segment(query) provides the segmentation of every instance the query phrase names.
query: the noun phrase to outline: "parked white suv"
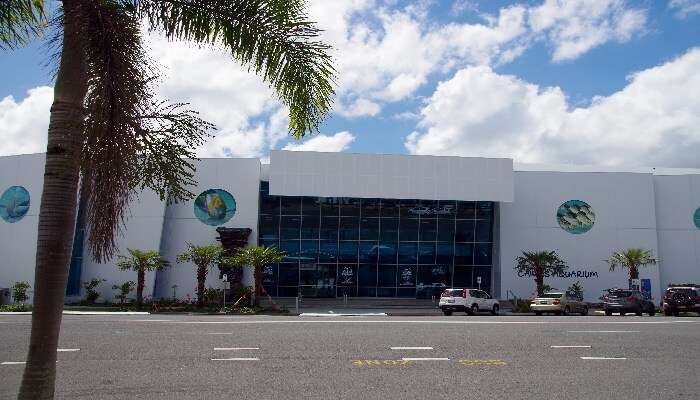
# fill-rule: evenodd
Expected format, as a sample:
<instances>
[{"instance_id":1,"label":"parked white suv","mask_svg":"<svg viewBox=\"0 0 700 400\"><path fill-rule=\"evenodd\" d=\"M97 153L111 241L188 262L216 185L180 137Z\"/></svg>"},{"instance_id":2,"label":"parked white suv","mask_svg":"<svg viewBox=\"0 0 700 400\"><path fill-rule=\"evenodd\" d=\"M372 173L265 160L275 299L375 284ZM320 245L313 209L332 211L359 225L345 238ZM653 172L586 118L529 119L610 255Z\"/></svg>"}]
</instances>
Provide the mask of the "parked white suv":
<instances>
[{"instance_id":1,"label":"parked white suv","mask_svg":"<svg viewBox=\"0 0 700 400\"><path fill-rule=\"evenodd\" d=\"M498 300L493 299L489 294L481 290L473 289L446 289L442 294L438 305L445 315L449 316L454 311L461 311L465 312L469 315L473 315L480 312L490 312L494 315L498 314L500 308Z\"/></svg>"}]
</instances>

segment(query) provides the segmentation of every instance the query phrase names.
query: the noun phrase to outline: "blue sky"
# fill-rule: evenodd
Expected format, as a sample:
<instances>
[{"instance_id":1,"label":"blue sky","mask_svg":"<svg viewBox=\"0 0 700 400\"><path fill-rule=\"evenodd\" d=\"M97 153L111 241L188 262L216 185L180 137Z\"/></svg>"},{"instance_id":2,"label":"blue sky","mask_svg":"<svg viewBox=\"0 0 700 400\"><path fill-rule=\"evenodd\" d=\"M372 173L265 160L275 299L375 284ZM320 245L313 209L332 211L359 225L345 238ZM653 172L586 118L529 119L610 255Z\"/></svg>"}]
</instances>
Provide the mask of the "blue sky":
<instances>
[{"instance_id":1,"label":"blue sky","mask_svg":"<svg viewBox=\"0 0 700 400\"><path fill-rule=\"evenodd\" d=\"M186 101L219 127L214 138L198 151L202 157L230 156L266 157L270 149L288 148L306 150L509 157L521 162L700 167L700 0L641 1L605 0L476 1L458 0L409 1L393 0L310 0L309 13L325 31L323 39L333 45L338 74L338 89L334 110L317 135L295 144L286 137L286 113L267 86L221 52L200 49L181 43L169 43L155 34L146 40L164 72L160 94L174 101ZM43 151L51 97L51 79L43 43L36 43L27 48L0 54L0 72L5 78L0 83L0 138L4 144L0 155Z\"/></svg>"}]
</instances>

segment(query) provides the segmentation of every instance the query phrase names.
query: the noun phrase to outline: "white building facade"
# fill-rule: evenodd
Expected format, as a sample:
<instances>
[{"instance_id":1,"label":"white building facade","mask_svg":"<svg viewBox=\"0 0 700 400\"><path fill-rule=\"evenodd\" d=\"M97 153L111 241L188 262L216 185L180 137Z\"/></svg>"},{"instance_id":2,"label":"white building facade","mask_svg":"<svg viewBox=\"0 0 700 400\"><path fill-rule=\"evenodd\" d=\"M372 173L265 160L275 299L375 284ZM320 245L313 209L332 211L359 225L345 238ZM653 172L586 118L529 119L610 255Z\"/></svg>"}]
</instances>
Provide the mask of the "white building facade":
<instances>
[{"instance_id":1,"label":"white building facade","mask_svg":"<svg viewBox=\"0 0 700 400\"><path fill-rule=\"evenodd\" d=\"M534 278L517 274L514 259L524 251L554 250L570 265L565 275L546 277L545 283L561 290L578 281L583 285L586 299L594 302L606 288L628 286L626 271L609 271L606 261L612 252L634 247L649 249L660 259L659 265L641 269L642 287L657 303L666 284L682 282L700 283L700 169L625 169L565 166L514 165L510 159L272 151L269 165L255 158L203 159L197 163L195 200L168 206L153 193L144 191L133 205L118 247L123 255L127 248L156 249L172 264L168 269L147 275L146 297L194 297L196 280L194 264L177 264L176 258L189 244L214 244L221 235L216 229L223 227L245 233L247 245L279 246L287 255L285 262L265 267L265 288L272 296L429 298L447 287L481 287L499 298L532 296L534 289ZM33 283L38 217L42 186L44 154L0 157L0 289L21 280ZM113 301L112 285L135 279L134 273L119 271L113 263L95 264L84 245L83 230L78 223L67 293L76 298L82 295L80 283L97 277L107 280L100 288L103 299ZM207 286L221 287L218 271L209 274ZM244 272L242 284L252 284L251 271Z\"/></svg>"}]
</instances>

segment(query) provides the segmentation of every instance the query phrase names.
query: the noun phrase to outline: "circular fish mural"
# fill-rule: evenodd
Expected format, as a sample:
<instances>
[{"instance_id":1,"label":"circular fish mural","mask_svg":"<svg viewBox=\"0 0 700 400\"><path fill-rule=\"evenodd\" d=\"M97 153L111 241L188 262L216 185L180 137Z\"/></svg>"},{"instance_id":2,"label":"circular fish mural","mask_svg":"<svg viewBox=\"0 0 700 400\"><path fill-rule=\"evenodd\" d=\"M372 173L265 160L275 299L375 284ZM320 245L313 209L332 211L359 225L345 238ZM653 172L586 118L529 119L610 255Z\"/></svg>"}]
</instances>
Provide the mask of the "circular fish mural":
<instances>
[{"instance_id":1,"label":"circular fish mural","mask_svg":"<svg viewBox=\"0 0 700 400\"><path fill-rule=\"evenodd\" d=\"M694 216L694 221L695 225L699 230L700 228L700 207L695 211Z\"/></svg>"},{"instance_id":2,"label":"circular fish mural","mask_svg":"<svg viewBox=\"0 0 700 400\"><path fill-rule=\"evenodd\" d=\"M12 223L19 221L26 215L30 207L30 196L28 191L22 186L12 186L5 190L0 198L0 217L7 222Z\"/></svg>"},{"instance_id":3,"label":"circular fish mural","mask_svg":"<svg viewBox=\"0 0 700 400\"><path fill-rule=\"evenodd\" d=\"M200 221L208 225L216 226L228 222L234 215L236 211L236 202L233 196L228 192L222 189L210 189L203 192L195 199L194 206L194 214Z\"/></svg>"},{"instance_id":4,"label":"circular fish mural","mask_svg":"<svg viewBox=\"0 0 700 400\"><path fill-rule=\"evenodd\" d=\"M557 220L561 228L572 234L582 234L591 230L595 222L595 214L591 206L584 201L576 200L569 200L564 203L558 208L557 215Z\"/></svg>"}]
</instances>

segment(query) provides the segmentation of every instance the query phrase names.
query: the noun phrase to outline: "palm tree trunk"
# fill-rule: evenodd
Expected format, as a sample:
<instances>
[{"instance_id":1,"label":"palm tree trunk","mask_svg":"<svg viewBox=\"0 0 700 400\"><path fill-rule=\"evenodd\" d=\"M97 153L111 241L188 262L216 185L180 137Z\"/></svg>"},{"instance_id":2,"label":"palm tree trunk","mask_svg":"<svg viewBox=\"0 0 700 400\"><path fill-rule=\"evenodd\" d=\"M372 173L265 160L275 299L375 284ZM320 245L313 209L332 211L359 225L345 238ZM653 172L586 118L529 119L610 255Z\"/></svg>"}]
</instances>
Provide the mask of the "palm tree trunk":
<instances>
[{"instance_id":1,"label":"palm tree trunk","mask_svg":"<svg viewBox=\"0 0 700 400\"><path fill-rule=\"evenodd\" d=\"M142 309L143 301L143 291L145 284L145 272L143 269L139 269L137 273L137 309L140 310Z\"/></svg>"},{"instance_id":2,"label":"palm tree trunk","mask_svg":"<svg viewBox=\"0 0 700 400\"><path fill-rule=\"evenodd\" d=\"M201 310L204 306L204 299L205 283L207 275L207 266L205 265L203 266L198 266L197 271L197 279L198 283L197 292L197 308Z\"/></svg>"},{"instance_id":3,"label":"palm tree trunk","mask_svg":"<svg viewBox=\"0 0 700 400\"><path fill-rule=\"evenodd\" d=\"M74 13L66 11L65 17L62 54L54 89L54 100L51 109L43 188L39 216L32 323L29 347L25 368L19 392L18 399L54 399L57 348L75 225L79 171L81 126L83 118L83 103L86 92L85 73L80 46L76 31L70 27L76 23ZM74 0L64 0L64 9L71 10Z\"/></svg>"},{"instance_id":4,"label":"palm tree trunk","mask_svg":"<svg viewBox=\"0 0 700 400\"><path fill-rule=\"evenodd\" d=\"M639 278L639 271L636 265L630 265L629 270L629 276L630 280Z\"/></svg>"},{"instance_id":5,"label":"palm tree trunk","mask_svg":"<svg viewBox=\"0 0 700 400\"><path fill-rule=\"evenodd\" d=\"M539 267L535 267L535 271L534 271L537 295L537 296L541 296L543 294L544 280L544 271L543 269Z\"/></svg>"}]
</instances>

